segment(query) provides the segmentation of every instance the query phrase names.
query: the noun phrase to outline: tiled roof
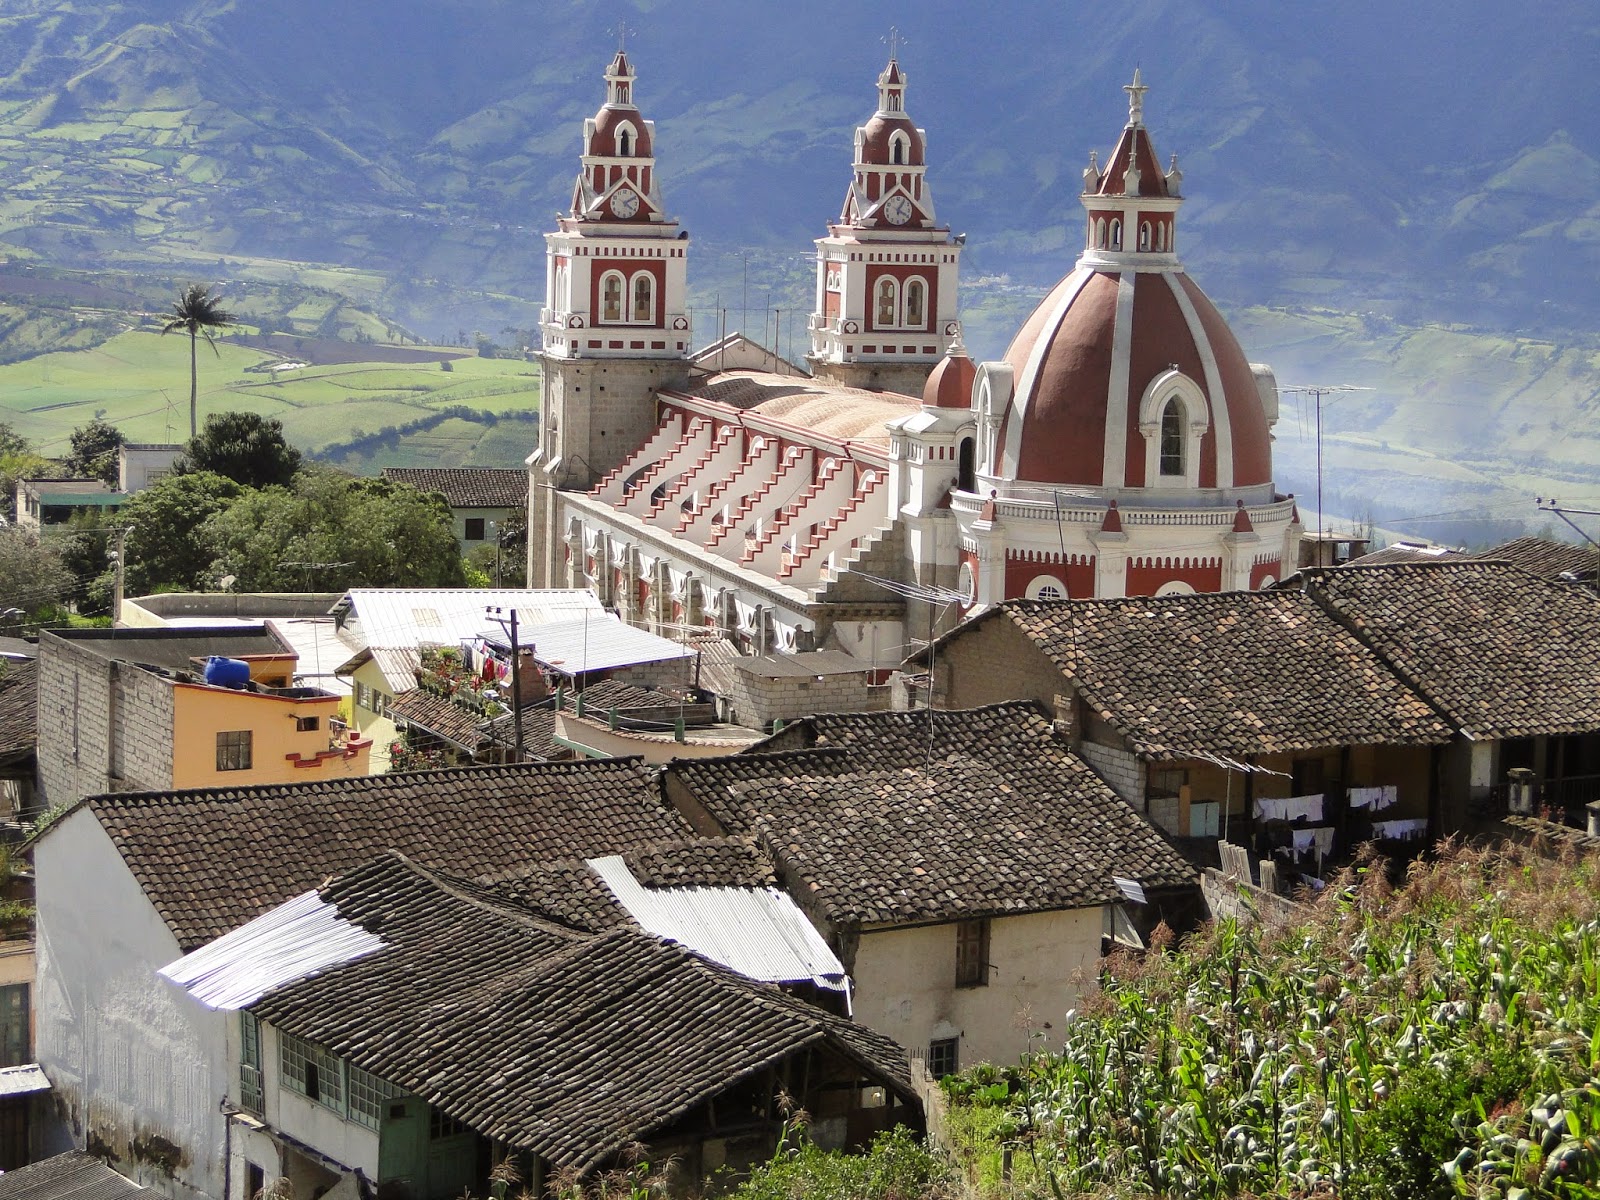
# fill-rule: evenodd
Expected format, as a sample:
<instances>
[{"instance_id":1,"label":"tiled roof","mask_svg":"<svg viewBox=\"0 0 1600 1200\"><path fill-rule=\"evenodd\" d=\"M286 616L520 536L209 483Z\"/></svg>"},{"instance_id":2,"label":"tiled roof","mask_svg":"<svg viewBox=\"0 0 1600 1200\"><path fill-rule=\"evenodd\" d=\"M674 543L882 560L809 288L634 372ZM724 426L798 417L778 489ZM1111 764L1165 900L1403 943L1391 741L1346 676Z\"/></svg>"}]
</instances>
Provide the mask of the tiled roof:
<instances>
[{"instance_id":1,"label":"tiled roof","mask_svg":"<svg viewBox=\"0 0 1600 1200\"><path fill-rule=\"evenodd\" d=\"M528 474L521 469L470 467L446 468L414 468L384 467L381 475L387 481L407 484L423 492L440 493L450 507L467 508L520 508L526 506Z\"/></svg>"},{"instance_id":2,"label":"tiled roof","mask_svg":"<svg viewBox=\"0 0 1600 1200\"><path fill-rule=\"evenodd\" d=\"M0 765L24 758L34 753L37 721L36 706L37 663L33 660L7 660L0 669L0 737Z\"/></svg>"},{"instance_id":3,"label":"tiled roof","mask_svg":"<svg viewBox=\"0 0 1600 1200\"><path fill-rule=\"evenodd\" d=\"M0 1174L0 1200L126 1200L146 1190L116 1172L100 1160L82 1151L72 1150L38 1162Z\"/></svg>"},{"instance_id":4,"label":"tiled roof","mask_svg":"<svg viewBox=\"0 0 1600 1200\"><path fill-rule=\"evenodd\" d=\"M1208 754L1232 757L1361 744L1429 744L1449 741L1450 730L1422 696L1406 685L1378 656L1302 593L1273 591L1077 601L1009 601L983 619L1010 620L1074 682L1085 702L1146 760L1170 760Z\"/></svg>"},{"instance_id":5,"label":"tiled roof","mask_svg":"<svg viewBox=\"0 0 1600 1200\"><path fill-rule=\"evenodd\" d=\"M482 729L486 719L483 714L451 699L439 696L418 686L399 697L389 712L397 724L409 724L442 738L470 752L475 752L488 740Z\"/></svg>"},{"instance_id":6,"label":"tiled roof","mask_svg":"<svg viewBox=\"0 0 1600 1200\"><path fill-rule=\"evenodd\" d=\"M1593 547L1533 536L1525 536L1499 545L1477 557L1486 560L1502 560L1548 579L1557 579L1569 573L1581 578L1593 578L1600 562Z\"/></svg>"},{"instance_id":7,"label":"tiled roof","mask_svg":"<svg viewBox=\"0 0 1600 1200\"><path fill-rule=\"evenodd\" d=\"M888 392L874 392L807 378L752 371L727 371L692 383L679 394L730 405L830 439L862 441L886 446L889 438L886 426L891 421L918 410L921 399Z\"/></svg>"},{"instance_id":8,"label":"tiled roof","mask_svg":"<svg viewBox=\"0 0 1600 1200\"><path fill-rule=\"evenodd\" d=\"M751 843L728 837L666 843L629 852L621 856L636 880L646 888L703 887L763 887L777 884L771 861ZM627 913L601 879L581 859L544 865L485 883L492 892L577 929L598 932L628 922Z\"/></svg>"},{"instance_id":9,"label":"tiled roof","mask_svg":"<svg viewBox=\"0 0 1600 1200\"><path fill-rule=\"evenodd\" d=\"M627 928L589 937L551 926L454 879L430 873L391 855L352 871L321 892L340 914L384 938L389 948L268 994L254 1010L283 1031L318 1042L500 1143L539 1154L557 1168L586 1172L759 1070L809 1047L830 1048L906 1097L911 1091L904 1052L887 1038L695 957L681 947Z\"/></svg>"},{"instance_id":10,"label":"tiled roof","mask_svg":"<svg viewBox=\"0 0 1600 1200\"><path fill-rule=\"evenodd\" d=\"M1600 600L1584 589L1539 578L1518 567L1495 561L1467 561L1304 572L1307 591L1366 641L1470 738L1504 738L1600 731Z\"/></svg>"},{"instance_id":11,"label":"tiled roof","mask_svg":"<svg viewBox=\"0 0 1600 1200\"><path fill-rule=\"evenodd\" d=\"M390 774L299 784L97 796L85 801L119 849L130 871L185 950L207 942L327 878L388 849L402 852L420 863L469 877L494 875L542 862L615 853L690 836L686 822L661 802L655 776L636 758L542 763Z\"/></svg>"},{"instance_id":12,"label":"tiled roof","mask_svg":"<svg viewBox=\"0 0 1600 1200\"><path fill-rule=\"evenodd\" d=\"M762 745L806 747L671 764L667 770L731 833L751 835L770 854L793 894L819 906L837 924L945 920L1096 905L1118 898L1112 875L1126 876L1153 888L1191 884L1194 869L1057 737L1051 723L1031 704L1006 704L959 712L925 712L816 716L796 723Z\"/></svg>"}]
</instances>

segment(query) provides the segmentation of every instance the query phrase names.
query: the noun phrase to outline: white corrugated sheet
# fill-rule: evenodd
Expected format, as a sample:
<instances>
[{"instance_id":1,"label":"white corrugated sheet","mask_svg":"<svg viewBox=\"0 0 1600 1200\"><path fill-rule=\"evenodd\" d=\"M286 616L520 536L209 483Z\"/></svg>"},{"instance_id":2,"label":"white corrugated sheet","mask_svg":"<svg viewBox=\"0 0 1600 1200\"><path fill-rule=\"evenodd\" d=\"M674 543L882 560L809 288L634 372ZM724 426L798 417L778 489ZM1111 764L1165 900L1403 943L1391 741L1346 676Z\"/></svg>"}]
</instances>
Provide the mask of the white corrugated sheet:
<instances>
[{"instance_id":1,"label":"white corrugated sheet","mask_svg":"<svg viewBox=\"0 0 1600 1200\"><path fill-rule=\"evenodd\" d=\"M842 964L787 893L771 888L707 887L648 889L639 884L620 856L607 856L586 863L644 930L677 943L750 978L765 982L793 982L807 980L835 990L848 992L849 984Z\"/></svg>"},{"instance_id":2,"label":"white corrugated sheet","mask_svg":"<svg viewBox=\"0 0 1600 1200\"><path fill-rule=\"evenodd\" d=\"M498 606L506 617L516 609L520 626L527 627L581 618L586 612L596 618L606 613L596 596L585 589L351 589L335 607L335 612L348 607L347 625L355 624L349 635L360 647L413 649L426 645L456 645L471 639L487 626L486 609Z\"/></svg>"},{"instance_id":3,"label":"white corrugated sheet","mask_svg":"<svg viewBox=\"0 0 1600 1200\"><path fill-rule=\"evenodd\" d=\"M537 661L569 675L694 657L696 650L627 624L609 613L585 620L567 621L518 628L519 644L525 648L532 648ZM486 639L497 644L508 644L506 634L497 627L482 631Z\"/></svg>"},{"instance_id":4,"label":"white corrugated sheet","mask_svg":"<svg viewBox=\"0 0 1600 1200\"><path fill-rule=\"evenodd\" d=\"M244 925L160 969L159 974L178 985L209 1008L231 1011L244 1008L277 988L376 952L387 945L377 936L341 918L334 907L323 901L315 889L284 903Z\"/></svg>"},{"instance_id":5,"label":"white corrugated sheet","mask_svg":"<svg viewBox=\"0 0 1600 1200\"><path fill-rule=\"evenodd\" d=\"M31 1094L51 1089L52 1085L40 1067L36 1063L0 1069L0 1098Z\"/></svg>"}]
</instances>

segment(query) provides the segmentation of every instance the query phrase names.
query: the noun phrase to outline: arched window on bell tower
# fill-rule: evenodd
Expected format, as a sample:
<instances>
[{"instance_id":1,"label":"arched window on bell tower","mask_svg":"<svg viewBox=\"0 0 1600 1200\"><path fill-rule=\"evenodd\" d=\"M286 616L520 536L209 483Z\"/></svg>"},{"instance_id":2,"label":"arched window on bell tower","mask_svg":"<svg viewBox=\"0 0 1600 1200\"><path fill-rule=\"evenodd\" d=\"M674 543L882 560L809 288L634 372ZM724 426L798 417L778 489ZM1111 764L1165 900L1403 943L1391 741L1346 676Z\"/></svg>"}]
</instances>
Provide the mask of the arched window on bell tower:
<instances>
[{"instance_id":1,"label":"arched window on bell tower","mask_svg":"<svg viewBox=\"0 0 1600 1200\"><path fill-rule=\"evenodd\" d=\"M627 157L631 155L632 149L632 131L625 127L619 132L617 141L618 153L619 157Z\"/></svg>"},{"instance_id":2,"label":"arched window on bell tower","mask_svg":"<svg viewBox=\"0 0 1600 1200\"><path fill-rule=\"evenodd\" d=\"M926 283L919 277L914 277L905 284L904 326L911 329L924 329L927 323L926 304Z\"/></svg>"},{"instance_id":3,"label":"arched window on bell tower","mask_svg":"<svg viewBox=\"0 0 1600 1200\"><path fill-rule=\"evenodd\" d=\"M1109 224L1109 249L1119 252L1122 248L1122 221L1114 217Z\"/></svg>"},{"instance_id":4,"label":"arched window on bell tower","mask_svg":"<svg viewBox=\"0 0 1600 1200\"><path fill-rule=\"evenodd\" d=\"M898 284L893 278L886 277L880 280L877 289L875 325L880 328L891 328L896 326L898 313Z\"/></svg>"},{"instance_id":5,"label":"arched window on bell tower","mask_svg":"<svg viewBox=\"0 0 1600 1200\"><path fill-rule=\"evenodd\" d=\"M890 157L891 165L905 165L907 161L908 140L903 134L897 133L890 138Z\"/></svg>"},{"instance_id":6,"label":"arched window on bell tower","mask_svg":"<svg viewBox=\"0 0 1600 1200\"><path fill-rule=\"evenodd\" d=\"M647 272L642 272L634 276L632 284L632 303L631 320L635 323L653 323L655 315L655 281L653 276Z\"/></svg>"},{"instance_id":7,"label":"arched window on bell tower","mask_svg":"<svg viewBox=\"0 0 1600 1200\"><path fill-rule=\"evenodd\" d=\"M623 305L624 279L620 272L608 271L601 277L601 321L609 323L619 323L623 321Z\"/></svg>"},{"instance_id":8,"label":"arched window on bell tower","mask_svg":"<svg viewBox=\"0 0 1600 1200\"><path fill-rule=\"evenodd\" d=\"M1162 477L1184 477L1186 473L1185 452L1186 448L1185 413L1182 400L1175 396L1168 401L1163 410L1160 429L1159 472Z\"/></svg>"}]
</instances>

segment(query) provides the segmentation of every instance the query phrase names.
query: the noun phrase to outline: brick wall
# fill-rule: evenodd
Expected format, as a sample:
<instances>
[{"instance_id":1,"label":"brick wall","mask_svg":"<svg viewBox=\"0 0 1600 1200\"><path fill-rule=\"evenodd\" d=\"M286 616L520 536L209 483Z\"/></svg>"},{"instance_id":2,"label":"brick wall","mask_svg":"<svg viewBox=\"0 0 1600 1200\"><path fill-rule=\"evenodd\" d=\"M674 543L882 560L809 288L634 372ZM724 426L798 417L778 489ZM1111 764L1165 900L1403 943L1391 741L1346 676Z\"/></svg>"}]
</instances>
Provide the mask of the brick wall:
<instances>
[{"instance_id":1,"label":"brick wall","mask_svg":"<svg viewBox=\"0 0 1600 1200\"><path fill-rule=\"evenodd\" d=\"M1054 663L1004 616L997 616L970 628L941 648L936 669L938 685L937 702L942 708L966 708L1008 701L1033 700L1055 711L1055 696L1068 690L1066 680Z\"/></svg>"}]
</instances>

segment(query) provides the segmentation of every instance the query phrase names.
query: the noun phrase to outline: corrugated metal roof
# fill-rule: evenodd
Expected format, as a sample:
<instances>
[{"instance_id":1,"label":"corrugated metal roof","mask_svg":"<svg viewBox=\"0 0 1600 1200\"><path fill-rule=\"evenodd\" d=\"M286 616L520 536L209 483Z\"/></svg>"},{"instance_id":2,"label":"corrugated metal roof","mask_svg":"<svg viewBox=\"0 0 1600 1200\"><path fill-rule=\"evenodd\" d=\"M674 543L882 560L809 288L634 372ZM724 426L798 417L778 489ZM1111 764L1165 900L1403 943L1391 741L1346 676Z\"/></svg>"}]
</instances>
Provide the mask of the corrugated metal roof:
<instances>
[{"instance_id":1,"label":"corrugated metal roof","mask_svg":"<svg viewBox=\"0 0 1600 1200\"><path fill-rule=\"evenodd\" d=\"M698 887L647 889L639 884L620 855L587 860L587 864L640 926L648 932L676 942L747 977L764 982L790 982L807 980L835 990L849 991L844 967L824 940L787 894L775 888Z\"/></svg>"},{"instance_id":2,"label":"corrugated metal roof","mask_svg":"<svg viewBox=\"0 0 1600 1200\"><path fill-rule=\"evenodd\" d=\"M267 623L297 654L295 678L305 686L314 686L343 697L352 694L350 682L335 675L336 669L351 657L354 648L341 638L332 619L328 617L308 618L269 618Z\"/></svg>"},{"instance_id":3,"label":"corrugated metal roof","mask_svg":"<svg viewBox=\"0 0 1600 1200\"><path fill-rule=\"evenodd\" d=\"M73 1150L23 1167L0 1174L0 1200L118 1200L144 1193L145 1189L120 1175L100 1160L82 1151Z\"/></svg>"},{"instance_id":4,"label":"corrugated metal roof","mask_svg":"<svg viewBox=\"0 0 1600 1200\"><path fill-rule=\"evenodd\" d=\"M386 944L377 936L339 917L335 908L322 900L317 890L311 890L284 903L240 927L160 969L159 974L183 988L207 1007L228 1011L243 1009L278 987L355 960L384 948Z\"/></svg>"},{"instance_id":5,"label":"corrugated metal roof","mask_svg":"<svg viewBox=\"0 0 1600 1200\"><path fill-rule=\"evenodd\" d=\"M584 613L599 616L606 611L592 592L581 589L351 589L333 608L334 615L344 614L346 627L358 644L371 648L415 648L426 645L454 645L475 637L486 624L486 608L499 607L508 615L514 608L523 627L581 618Z\"/></svg>"},{"instance_id":6,"label":"corrugated metal roof","mask_svg":"<svg viewBox=\"0 0 1600 1200\"><path fill-rule=\"evenodd\" d=\"M51 1089L52 1085L40 1067L36 1064L23 1065L0 1069L0 1097L30 1094Z\"/></svg>"},{"instance_id":7,"label":"corrugated metal roof","mask_svg":"<svg viewBox=\"0 0 1600 1200\"><path fill-rule=\"evenodd\" d=\"M537 661L570 675L694 657L695 649L627 624L608 613L597 618L563 621L519 628L519 643L525 648L532 648ZM480 631L486 640L504 646L509 644L505 633L497 627Z\"/></svg>"},{"instance_id":8,"label":"corrugated metal roof","mask_svg":"<svg viewBox=\"0 0 1600 1200\"><path fill-rule=\"evenodd\" d=\"M386 683L396 696L417 686L416 673L421 664L421 653L419 649L385 648L379 647L363 649L337 666L336 671L341 675L349 676L363 664L369 661L375 662Z\"/></svg>"}]
</instances>

